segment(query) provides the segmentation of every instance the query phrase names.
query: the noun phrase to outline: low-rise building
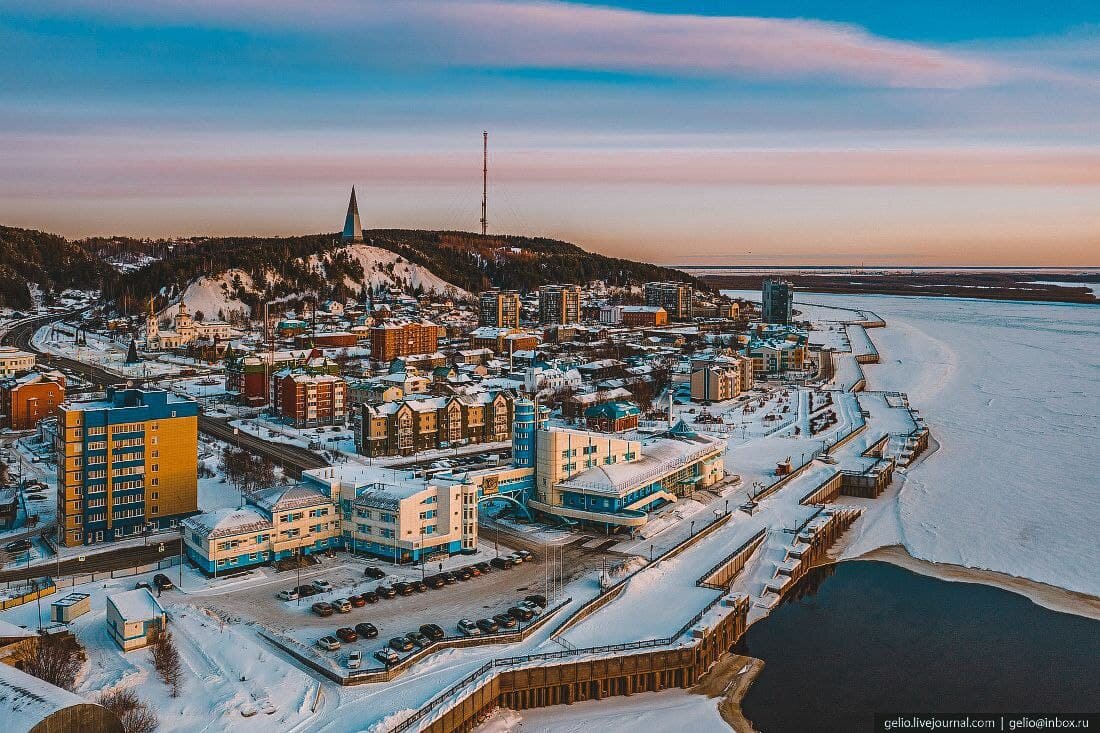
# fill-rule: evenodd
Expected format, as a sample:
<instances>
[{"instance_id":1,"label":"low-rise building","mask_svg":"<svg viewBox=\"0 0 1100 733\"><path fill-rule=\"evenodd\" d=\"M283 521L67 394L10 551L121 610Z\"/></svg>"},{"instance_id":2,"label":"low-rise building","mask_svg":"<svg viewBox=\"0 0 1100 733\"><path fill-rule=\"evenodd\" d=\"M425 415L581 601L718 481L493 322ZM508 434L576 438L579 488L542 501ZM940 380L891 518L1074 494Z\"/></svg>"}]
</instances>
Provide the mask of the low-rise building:
<instances>
[{"instance_id":1,"label":"low-rise building","mask_svg":"<svg viewBox=\"0 0 1100 733\"><path fill-rule=\"evenodd\" d=\"M185 519L181 524L185 552L192 563L203 573L210 576L267 563L271 560L272 544L272 522L255 510L248 508L223 508Z\"/></svg>"},{"instance_id":2,"label":"low-rise building","mask_svg":"<svg viewBox=\"0 0 1100 733\"><path fill-rule=\"evenodd\" d=\"M356 410L354 431L357 452L369 456L412 455L421 451L479 443L508 441L513 417L514 397L505 391L420 399L410 398L395 402L363 405Z\"/></svg>"},{"instance_id":3,"label":"low-rise building","mask_svg":"<svg viewBox=\"0 0 1100 733\"><path fill-rule=\"evenodd\" d=\"M12 347L0 346L0 377L8 377L32 370L35 365L35 355Z\"/></svg>"},{"instance_id":4,"label":"low-rise building","mask_svg":"<svg viewBox=\"0 0 1100 733\"><path fill-rule=\"evenodd\" d=\"M538 336L512 328L483 326L471 332L470 337L471 347L477 349L488 349L499 355L508 355L517 351L532 350L538 346L540 340Z\"/></svg>"},{"instance_id":5,"label":"low-rise building","mask_svg":"<svg viewBox=\"0 0 1100 733\"><path fill-rule=\"evenodd\" d=\"M35 428L40 420L53 414L65 398L65 378L59 371L41 372L32 371L21 375L0 379L0 427L7 427L16 430L30 430Z\"/></svg>"},{"instance_id":6,"label":"low-rise building","mask_svg":"<svg viewBox=\"0 0 1100 733\"><path fill-rule=\"evenodd\" d=\"M615 433L638 429L641 412L640 408L635 404L631 402L615 400L603 403L587 408L584 413L586 424L589 429L609 433Z\"/></svg>"},{"instance_id":7,"label":"low-rise building","mask_svg":"<svg viewBox=\"0 0 1100 733\"><path fill-rule=\"evenodd\" d=\"M668 324L668 311L662 306L631 306L618 306L620 314L621 325L633 327L660 327Z\"/></svg>"},{"instance_id":8,"label":"low-rise building","mask_svg":"<svg viewBox=\"0 0 1100 733\"><path fill-rule=\"evenodd\" d=\"M106 622L109 635L123 651L129 651L147 646L167 630L167 617L165 611L147 588L137 589L111 594L106 597Z\"/></svg>"}]
</instances>

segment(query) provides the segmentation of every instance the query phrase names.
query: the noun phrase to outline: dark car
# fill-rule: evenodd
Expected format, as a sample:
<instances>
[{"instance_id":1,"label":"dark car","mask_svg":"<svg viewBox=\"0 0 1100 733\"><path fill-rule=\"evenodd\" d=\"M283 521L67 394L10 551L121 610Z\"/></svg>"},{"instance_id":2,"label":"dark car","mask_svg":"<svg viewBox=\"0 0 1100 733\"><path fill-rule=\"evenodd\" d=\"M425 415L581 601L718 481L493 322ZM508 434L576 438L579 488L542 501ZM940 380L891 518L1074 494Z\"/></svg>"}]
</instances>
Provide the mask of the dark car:
<instances>
[{"instance_id":1,"label":"dark car","mask_svg":"<svg viewBox=\"0 0 1100 733\"><path fill-rule=\"evenodd\" d=\"M383 570L373 566L369 566L364 569L364 576L373 579L381 579L387 576Z\"/></svg>"},{"instance_id":2,"label":"dark car","mask_svg":"<svg viewBox=\"0 0 1100 733\"><path fill-rule=\"evenodd\" d=\"M416 592L425 592L429 589L425 581L421 580L416 580L411 583L413 587Z\"/></svg>"},{"instance_id":3,"label":"dark car","mask_svg":"<svg viewBox=\"0 0 1100 733\"><path fill-rule=\"evenodd\" d=\"M500 613L502 614L497 614L492 617L501 627L508 629L515 628L517 625L517 619L506 613Z\"/></svg>"},{"instance_id":4,"label":"dark car","mask_svg":"<svg viewBox=\"0 0 1100 733\"><path fill-rule=\"evenodd\" d=\"M166 575L157 573L159 574L154 575L153 580L154 585L160 590L169 590L174 587L172 582Z\"/></svg>"},{"instance_id":5,"label":"dark car","mask_svg":"<svg viewBox=\"0 0 1100 733\"><path fill-rule=\"evenodd\" d=\"M419 648L423 648L427 646L431 643L429 638L424 634L417 631L406 633L406 639L410 640L414 644Z\"/></svg>"},{"instance_id":6,"label":"dark car","mask_svg":"<svg viewBox=\"0 0 1100 733\"><path fill-rule=\"evenodd\" d=\"M467 581L473 577L472 573L469 568L463 567L456 571L457 578L462 581Z\"/></svg>"},{"instance_id":7,"label":"dark car","mask_svg":"<svg viewBox=\"0 0 1100 733\"><path fill-rule=\"evenodd\" d=\"M514 564L509 558L494 558L489 561L492 567L503 570L512 568Z\"/></svg>"},{"instance_id":8,"label":"dark car","mask_svg":"<svg viewBox=\"0 0 1100 733\"><path fill-rule=\"evenodd\" d=\"M351 604L353 608L359 608L365 606L367 602L362 595L351 595L348 599Z\"/></svg>"},{"instance_id":9,"label":"dark car","mask_svg":"<svg viewBox=\"0 0 1100 733\"><path fill-rule=\"evenodd\" d=\"M410 583L401 581L394 584L394 588L398 595L405 596L410 595L414 592L414 588Z\"/></svg>"},{"instance_id":10,"label":"dark car","mask_svg":"<svg viewBox=\"0 0 1100 733\"><path fill-rule=\"evenodd\" d=\"M22 552L31 549L32 545L31 541L27 539L21 539L9 543L4 546L4 550L8 552Z\"/></svg>"},{"instance_id":11,"label":"dark car","mask_svg":"<svg viewBox=\"0 0 1100 733\"><path fill-rule=\"evenodd\" d=\"M519 621L528 621L532 619L535 614L531 611L514 605L507 610L507 614Z\"/></svg>"},{"instance_id":12,"label":"dark car","mask_svg":"<svg viewBox=\"0 0 1100 733\"><path fill-rule=\"evenodd\" d=\"M478 620L476 624L479 629L486 633L496 633L500 628L498 623L492 619L484 618L479 620Z\"/></svg>"},{"instance_id":13,"label":"dark car","mask_svg":"<svg viewBox=\"0 0 1100 733\"><path fill-rule=\"evenodd\" d=\"M358 641L359 637L356 631L348 627L342 627L337 630L335 635L341 642L348 643Z\"/></svg>"},{"instance_id":14,"label":"dark car","mask_svg":"<svg viewBox=\"0 0 1100 733\"><path fill-rule=\"evenodd\" d=\"M481 573L480 569L475 566L477 565L472 565L463 569L470 573L472 577L480 577Z\"/></svg>"},{"instance_id":15,"label":"dark car","mask_svg":"<svg viewBox=\"0 0 1100 733\"><path fill-rule=\"evenodd\" d=\"M399 661L398 655L391 649L387 647L383 647L383 648L375 652L373 656L387 666L387 667Z\"/></svg>"},{"instance_id":16,"label":"dark car","mask_svg":"<svg viewBox=\"0 0 1100 733\"><path fill-rule=\"evenodd\" d=\"M413 642L406 637L400 636L389 639L389 646L396 651L403 652L411 651L414 647Z\"/></svg>"},{"instance_id":17,"label":"dark car","mask_svg":"<svg viewBox=\"0 0 1100 733\"><path fill-rule=\"evenodd\" d=\"M437 641L445 637L445 631L439 626L435 624L425 624L420 627L420 633L424 635L432 641Z\"/></svg>"},{"instance_id":18,"label":"dark car","mask_svg":"<svg viewBox=\"0 0 1100 733\"><path fill-rule=\"evenodd\" d=\"M372 623L360 623L355 625L355 632L363 639L370 639L378 637L379 633L377 628Z\"/></svg>"},{"instance_id":19,"label":"dark car","mask_svg":"<svg viewBox=\"0 0 1100 733\"><path fill-rule=\"evenodd\" d=\"M369 591L361 594L361 598L368 604L373 604L379 602L379 597L377 593L373 591Z\"/></svg>"},{"instance_id":20,"label":"dark car","mask_svg":"<svg viewBox=\"0 0 1100 733\"><path fill-rule=\"evenodd\" d=\"M450 585L455 584L458 580L457 576L452 571L447 571L440 574L440 576L444 581L446 585Z\"/></svg>"},{"instance_id":21,"label":"dark car","mask_svg":"<svg viewBox=\"0 0 1100 733\"><path fill-rule=\"evenodd\" d=\"M444 587L446 583L443 578L437 575L428 576L424 581L428 588L437 589Z\"/></svg>"},{"instance_id":22,"label":"dark car","mask_svg":"<svg viewBox=\"0 0 1100 733\"><path fill-rule=\"evenodd\" d=\"M334 608L331 604L324 602L316 602L311 607L312 611L319 616L324 617L332 616L335 612Z\"/></svg>"},{"instance_id":23,"label":"dark car","mask_svg":"<svg viewBox=\"0 0 1100 733\"><path fill-rule=\"evenodd\" d=\"M318 593L317 589L310 585L302 585L297 588L298 596L302 598L308 597L314 595Z\"/></svg>"},{"instance_id":24,"label":"dark car","mask_svg":"<svg viewBox=\"0 0 1100 733\"><path fill-rule=\"evenodd\" d=\"M393 587L382 584L377 587L376 592L379 598L391 599L396 597L397 592Z\"/></svg>"},{"instance_id":25,"label":"dark car","mask_svg":"<svg viewBox=\"0 0 1100 733\"><path fill-rule=\"evenodd\" d=\"M547 604L547 600L543 595L533 594L526 596L524 600L539 606L545 608Z\"/></svg>"},{"instance_id":26,"label":"dark car","mask_svg":"<svg viewBox=\"0 0 1100 733\"><path fill-rule=\"evenodd\" d=\"M475 563L474 567L478 568L483 574L491 573L492 566L488 563L490 562L482 562Z\"/></svg>"}]
</instances>

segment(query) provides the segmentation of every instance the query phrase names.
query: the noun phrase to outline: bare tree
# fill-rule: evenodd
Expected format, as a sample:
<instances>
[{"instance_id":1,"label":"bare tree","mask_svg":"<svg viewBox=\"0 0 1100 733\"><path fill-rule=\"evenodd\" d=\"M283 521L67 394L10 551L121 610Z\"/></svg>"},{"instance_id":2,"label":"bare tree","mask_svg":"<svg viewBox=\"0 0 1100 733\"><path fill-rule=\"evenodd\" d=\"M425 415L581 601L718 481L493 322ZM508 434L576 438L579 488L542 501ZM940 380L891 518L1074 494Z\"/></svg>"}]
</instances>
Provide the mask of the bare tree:
<instances>
[{"instance_id":1,"label":"bare tree","mask_svg":"<svg viewBox=\"0 0 1100 733\"><path fill-rule=\"evenodd\" d=\"M73 689L77 675L83 663L85 656L82 648L73 635L65 633L40 635L33 654L24 661L23 671L58 687L69 690Z\"/></svg>"},{"instance_id":2,"label":"bare tree","mask_svg":"<svg viewBox=\"0 0 1100 733\"><path fill-rule=\"evenodd\" d=\"M115 690L104 692L98 699L99 704L114 713L121 723L124 733L152 733L158 726L157 714L145 703L139 699L134 691L128 688L120 688Z\"/></svg>"},{"instance_id":3,"label":"bare tree","mask_svg":"<svg viewBox=\"0 0 1100 733\"><path fill-rule=\"evenodd\" d=\"M182 667L178 651L168 631L164 631L157 638L152 647L152 658L154 666L165 683L170 689L170 695L174 698L179 696L182 679Z\"/></svg>"}]
</instances>

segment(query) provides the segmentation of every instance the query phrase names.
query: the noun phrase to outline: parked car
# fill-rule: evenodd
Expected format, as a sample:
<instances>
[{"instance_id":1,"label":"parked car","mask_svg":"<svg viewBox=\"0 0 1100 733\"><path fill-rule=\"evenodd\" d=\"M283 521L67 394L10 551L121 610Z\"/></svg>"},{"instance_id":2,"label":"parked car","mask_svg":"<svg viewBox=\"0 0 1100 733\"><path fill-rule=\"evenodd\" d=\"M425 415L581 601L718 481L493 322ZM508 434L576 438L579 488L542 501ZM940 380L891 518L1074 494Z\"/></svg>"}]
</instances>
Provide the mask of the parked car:
<instances>
[{"instance_id":1,"label":"parked car","mask_svg":"<svg viewBox=\"0 0 1100 733\"><path fill-rule=\"evenodd\" d=\"M335 609L331 604L324 602L316 602L311 606L311 610L320 617L327 617L331 616L335 613Z\"/></svg>"},{"instance_id":2,"label":"parked car","mask_svg":"<svg viewBox=\"0 0 1100 733\"><path fill-rule=\"evenodd\" d=\"M520 549L515 554L521 557L524 562L529 561L533 559L533 555L530 551Z\"/></svg>"},{"instance_id":3,"label":"parked car","mask_svg":"<svg viewBox=\"0 0 1100 733\"><path fill-rule=\"evenodd\" d=\"M377 587L375 592L376 592L379 598L391 599L397 596L397 592L393 587L382 584Z\"/></svg>"},{"instance_id":4,"label":"parked car","mask_svg":"<svg viewBox=\"0 0 1100 733\"><path fill-rule=\"evenodd\" d=\"M547 600L544 596L537 594L533 594L525 597L525 601L529 602L538 606L542 608L545 608L547 604Z\"/></svg>"},{"instance_id":5,"label":"parked car","mask_svg":"<svg viewBox=\"0 0 1100 733\"><path fill-rule=\"evenodd\" d=\"M286 601L296 600L300 597L297 589L292 589L286 590L284 589L277 594L277 598Z\"/></svg>"},{"instance_id":6,"label":"parked car","mask_svg":"<svg viewBox=\"0 0 1100 733\"><path fill-rule=\"evenodd\" d=\"M512 554L508 556L508 559L512 561L515 564L520 564L524 562L525 558L517 552Z\"/></svg>"},{"instance_id":7,"label":"parked car","mask_svg":"<svg viewBox=\"0 0 1100 733\"><path fill-rule=\"evenodd\" d=\"M317 580L313 580L312 584L316 590L320 593L324 593L333 590L331 583L322 579Z\"/></svg>"},{"instance_id":8,"label":"parked car","mask_svg":"<svg viewBox=\"0 0 1100 733\"><path fill-rule=\"evenodd\" d=\"M430 640L426 635L421 633L418 631L414 631L406 633L406 638L418 648L424 648L430 644Z\"/></svg>"},{"instance_id":9,"label":"parked car","mask_svg":"<svg viewBox=\"0 0 1100 733\"><path fill-rule=\"evenodd\" d=\"M357 632L349 627L342 627L337 630L335 634L340 641L344 643L351 643L359 640Z\"/></svg>"},{"instance_id":10,"label":"parked car","mask_svg":"<svg viewBox=\"0 0 1100 733\"><path fill-rule=\"evenodd\" d=\"M373 591L368 591L362 594L361 593L361 598L368 604L373 604L379 602L379 597L377 593Z\"/></svg>"},{"instance_id":11,"label":"parked car","mask_svg":"<svg viewBox=\"0 0 1100 733\"><path fill-rule=\"evenodd\" d=\"M349 653L346 662L346 666L350 669L357 669L361 667L362 661L362 652L357 650Z\"/></svg>"},{"instance_id":12,"label":"parked car","mask_svg":"<svg viewBox=\"0 0 1100 733\"><path fill-rule=\"evenodd\" d=\"M504 570L512 568L514 565L513 561L506 557L498 557L490 560L490 565L494 568Z\"/></svg>"},{"instance_id":13,"label":"parked car","mask_svg":"<svg viewBox=\"0 0 1100 733\"><path fill-rule=\"evenodd\" d=\"M333 651L338 650L341 646L341 642L335 637L330 635L328 636L324 636L317 640L316 644L318 647L327 651Z\"/></svg>"},{"instance_id":14,"label":"parked car","mask_svg":"<svg viewBox=\"0 0 1100 733\"><path fill-rule=\"evenodd\" d=\"M341 598L336 600L332 603L333 607L340 613L349 613L352 609L352 605L349 599L345 598Z\"/></svg>"},{"instance_id":15,"label":"parked car","mask_svg":"<svg viewBox=\"0 0 1100 733\"><path fill-rule=\"evenodd\" d=\"M529 621L534 617L535 613L526 608L517 605L509 608L506 613L513 618L519 621Z\"/></svg>"},{"instance_id":16,"label":"parked car","mask_svg":"<svg viewBox=\"0 0 1100 733\"><path fill-rule=\"evenodd\" d=\"M501 613L493 616L493 620L497 622L502 628L509 629L515 628L517 625L517 619L506 613Z\"/></svg>"},{"instance_id":17,"label":"parked car","mask_svg":"<svg viewBox=\"0 0 1100 733\"><path fill-rule=\"evenodd\" d=\"M447 571L440 574L440 576L444 581L446 585L450 585L455 584L458 580L457 576L452 571Z\"/></svg>"},{"instance_id":18,"label":"parked car","mask_svg":"<svg viewBox=\"0 0 1100 733\"><path fill-rule=\"evenodd\" d=\"M444 638L445 634L444 630L439 626L435 624L425 624L420 627L420 633L424 635L433 642Z\"/></svg>"},{"instance_id":19,"label":"parked car","mask_svg":"<svg viewBox=\"0 0 1100 733\"><path fill-rule=\"evenodd\" d=\"M301 585L296 589L298 593L299 597L304 598L312 596L318 594L317 590L314 586L310 585Z\"/></svg>"},{"instance_id":20,"label":"parked car","mask_svg":"<svg viewBox=\"0 0 1100 733\"><path fill-rule=\"evenodd\" d=\"M413 586L407 582L401 581L396 583L395 583L393 587L397 594L403 596L411 595L414 591Z\"/></svg>"},{"instance_id":21,"label":"parked car","mask_svg":"<svg viewBox=\"0 0 1100 733\"><path fill-rule=\"evenodd\" d=\"M400 659L397 653L392 649L388 647L383 647L374 653L374 657L383 663L387 666L397 663Z\"/></svg>"},{"instance_id":22,"label":"parked car","mask_svg":"<svg viewBox=\"0 0 1100 733\"><path fill-rule=\"evenodd\" d=\"M463 569L468 570L472 577L478 577L482 574L480 570L474 564Z\"/></svg>"},{"instance_id":23,"label":"parked car","mask_svg":"<svg viewBox=\"0 0 1100 733\"><path fill-rule=\"evenodd\" d=\"M413 642L405 636L400 636L389 639L389 647L395 651L404 652L411 651L414 646Z\"/></svg>"},{"instance_id":24,"label":"parked car","mask_svg":"<svg viewBox=\"0 0 1100 733\"><path fill-rule=\"evenodd\" d=\"M484 574L491 573L492 567L488 562L482 561L484 562L478 562L473 566L477 568Z\"/></svg>"},{"instance_id":25,"label":"parked car","mask_svg":"<svg viewBox=\"0 0 1100 733\"><path fill-rule=\"evenodd\" d=\"M542 607L532 602L524 600L516 604L519 608L528 610L534 615L540 615L543 611Z\"/></svg>"},{"instance_id":26,"label":"parked car","mask_svg":"<svg viewBox=\"0 0 1100 733\"><path fill-rule=\"evenodd\" d=\"M148 582L144 581L138 581L135 585L135 589L142 589L151 590L151 586Z\"/></svg>"},{"instance_id":27,"label":"parked car","mask_svg":"<svg viewBox=\"0 0 1100 733\"><path fill-rule=\"evenodd\" d=\"M363 639L370 639L377 638L379 634L378 629L371 623L364 622L355 625L355 632Z\"/></svg>"},{"instance_id":28,"label":"parked car","mask_svg":"<svg viewBox=\"0 0 1100 733\"><path fill-rule=\"evenodd\" d=\"M477 621L477 627L486 633L496 633L499 629L499 625L494 619L484 618Z\"/></svg>"},{"instance_id":29,"label":"parked car","mask_svg":"<svg viewBox=\"0 0 1100 733\"><path fill-rule=\"evenodd\" d=\"M425 592L429 589L425 581L421 580L416 580L411 582L411 584L416 592Z\"/></svg>"},{"instance_id":30,"label":"parked car","mask_svg":"<svg viewBox=\"0 0 1100 733\"><path fill-rule=\"evenodd\" d=\"M353 595L348 598L348 600L353 608L360 608L366 605L366 601L362 595Z\"/></svg>"},{"instance_id":31,"label":"parked car","mask_svg":"<svg viewBox=\"0 0 1100 733\"><path fill-rule=\"evenodd\" d=\"M153 576L153 583L158 590L171 590L174 586L171 580L165 575L159 573Z\"/></svg>"},{"instance_id":32,"label":"parked car","mask_svg":"<svg viewBox=\"0 0 1100 733\"><path fill-rule=\"evenodd\" d=\"M386 573L378 567L373 566L369 566L364 569L364 576L371 579L381 579L386 577Z\"/></svg>"},{"instance_id":33,"label":"parked car","mask_svg":"<svg viewBox=\"0 0 1100 733\"><path fill-rule=\"evenodd\" d=\"M475 622L469 619L462 619L457 623L457 628L459 632L467 636L475 636L481 634L481 630Z\"/></svg>"},{"instance_id":34,"label":"parked car","mask_svg":"<svg viewBox=\"0 0 1100 733\"><path fill-rule=\"evenodd\" d=\"M438 589L444 587L446 583L443 578L437 575L429 576L424 581L427 586L432 589Z\"/></svg>"},{"instance_id":35,"label":"parked car","mask_svg":"<svg viewBox=\"0 0 1100 733\"><path fill-rule=\"evenodd\" d=\"M464 567L459 569L460 570L455 571L457 576L460 581L466 581L472 578L472 573L469 568Z\"/></svg>"}]
</instances>

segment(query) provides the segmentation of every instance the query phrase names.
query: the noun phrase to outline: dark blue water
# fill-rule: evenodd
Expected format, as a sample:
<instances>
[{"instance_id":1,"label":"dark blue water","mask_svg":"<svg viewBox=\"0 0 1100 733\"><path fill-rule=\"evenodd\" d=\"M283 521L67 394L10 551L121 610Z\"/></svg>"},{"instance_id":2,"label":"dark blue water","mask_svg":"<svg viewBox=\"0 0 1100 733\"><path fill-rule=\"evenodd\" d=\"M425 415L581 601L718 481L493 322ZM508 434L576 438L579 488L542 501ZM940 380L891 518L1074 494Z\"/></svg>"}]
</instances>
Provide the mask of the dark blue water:
<instances>
[{"instance_id":1,"label":"dark blue water","mask_svg":"<svg viewBox=\"0 0 1100 733\"><path fill-rule=\"evenodd\" d=\"M1047 610L1016 594L983 585L940 581L886 563L859 561L818 568L811 572L769 617L751 626L735 651L763 659L767 663L743 700L743 713L764 733L795 731L871 731L875 713L1100 712L1100 622Z\"/></svg>"}]
</instances>

